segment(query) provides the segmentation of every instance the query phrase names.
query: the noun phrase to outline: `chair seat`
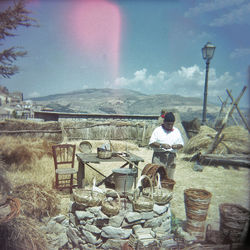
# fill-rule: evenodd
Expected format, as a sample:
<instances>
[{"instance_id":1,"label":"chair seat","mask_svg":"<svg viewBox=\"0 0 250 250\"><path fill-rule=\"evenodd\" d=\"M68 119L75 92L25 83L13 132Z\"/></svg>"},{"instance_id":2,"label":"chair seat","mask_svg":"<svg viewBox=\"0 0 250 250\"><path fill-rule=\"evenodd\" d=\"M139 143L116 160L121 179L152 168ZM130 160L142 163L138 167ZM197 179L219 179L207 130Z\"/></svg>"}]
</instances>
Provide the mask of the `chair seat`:
<instances>
[{"instance_id":1,"label":"chair seat","mask_svg":"<svg viewBox=\"0 0 250 250\"><path fill-rule=\"evenodd\" d=\"M61 190L65 188L69 188L71 193L74 186L74 180L76 180L76 178L74 178L74 174L77 174L78 170L74 169L74 165L75 155L76 145L72 144L58 144L56 145L52 145L52 150L54 162L55 170L55 188Z\"/></svg>"},{"instance_id":2,"label":"chair seat","mask_svg":"<svg viewBox=\"0 0 250 250\"><path fill-rule=\"evenodd\" d=\"M77 173L77 170L73 168L63 168L61 169L56 169L56 173L58 174L65 175L73 174Z\"/></svg>"}]
</instances>

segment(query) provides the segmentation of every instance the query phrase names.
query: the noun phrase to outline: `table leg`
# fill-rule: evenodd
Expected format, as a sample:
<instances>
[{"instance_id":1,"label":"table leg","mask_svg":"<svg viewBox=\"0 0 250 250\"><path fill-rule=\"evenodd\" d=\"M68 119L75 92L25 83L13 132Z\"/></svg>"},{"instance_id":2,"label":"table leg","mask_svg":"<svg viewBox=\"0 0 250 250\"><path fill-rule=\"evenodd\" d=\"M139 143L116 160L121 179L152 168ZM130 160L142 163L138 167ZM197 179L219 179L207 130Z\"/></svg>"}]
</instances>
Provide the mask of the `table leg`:
<instances>
[{"instance_id":1,"label":"table leg","mask_svg":"<svg viewBox=\"0 0 250 250\"><path fill-rule=\"evenodd\" d=\"M136 188L136 183L137 185L136 181L137 183L138 171L138 166L139 162L134 162L134 163L136 170L136 174L134 176L134 188ZM129 168L132 168L134 166L131 164L130 163Z\"/></svg>"},{"instance_id":2,"label":"table leg","mask_svg":"<svg viewBox=\"0 0 250 250\"><path fill-rule=\"evenodd\" d=\"M78 167L77 178L77 182L78 188L84 188L85 184L84 186L85 171L85 164L80 161L79 162Z\"/></svg>"}]
</instances>

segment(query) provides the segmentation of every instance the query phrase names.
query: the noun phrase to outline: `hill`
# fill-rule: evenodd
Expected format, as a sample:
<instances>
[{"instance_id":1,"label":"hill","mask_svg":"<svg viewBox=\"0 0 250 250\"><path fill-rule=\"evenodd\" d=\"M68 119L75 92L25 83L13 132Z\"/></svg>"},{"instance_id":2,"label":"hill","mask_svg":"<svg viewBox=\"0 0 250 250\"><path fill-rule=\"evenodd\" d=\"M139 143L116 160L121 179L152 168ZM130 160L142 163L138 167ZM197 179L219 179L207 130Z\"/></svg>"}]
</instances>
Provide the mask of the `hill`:
<instances>
[{"instance_id":1,"label":"hill","mask_svg":"<svg viewBox=\"0 0 250 250\"><path fill-rule=\"evenodd\" d=\"M135 91L127 89L113 89L105 88L103 89L88 89L66 93L52 95L36 98L32 98L32 100L47 107L52 108L56 111L61 112L84 113L95 113L118 114L134 114L155 115L159 115L162 108L180 113L182 119L189 120L196 117L201 118L203 101L201 98L189 97L185 97L177 95L160 94L156 95L148 95ZM211 119L215 117L220 107L219 107L214 104L208 104L208 119Z\"/></svg>"}]
</instances>

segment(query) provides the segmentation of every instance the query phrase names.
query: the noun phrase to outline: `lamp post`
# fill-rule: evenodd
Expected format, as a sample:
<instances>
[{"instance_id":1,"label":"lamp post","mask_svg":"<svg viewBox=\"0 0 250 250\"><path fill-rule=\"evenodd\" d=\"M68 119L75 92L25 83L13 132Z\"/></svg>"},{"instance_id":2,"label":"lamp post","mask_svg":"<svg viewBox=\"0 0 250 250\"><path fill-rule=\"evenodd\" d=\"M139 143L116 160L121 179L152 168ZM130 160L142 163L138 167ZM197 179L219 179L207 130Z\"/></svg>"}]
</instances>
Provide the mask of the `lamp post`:
<instances>
[{"instance_id":1,"label":"lamp post","mask_svg":"<svg viewBox=\"0 0 250 250\"><path fill-rule=\"evenodd\" d=\"M204 92L203 107L202 124L204 125L206 122L206 116L207 102L207 98L208 80L208 76L210 60L213 58L214 52L216 47L209 42L207 42L207 43L202 49L202 55L204 60L206 60L206 70L205 81Z\"/></svg>"}]
</instances>

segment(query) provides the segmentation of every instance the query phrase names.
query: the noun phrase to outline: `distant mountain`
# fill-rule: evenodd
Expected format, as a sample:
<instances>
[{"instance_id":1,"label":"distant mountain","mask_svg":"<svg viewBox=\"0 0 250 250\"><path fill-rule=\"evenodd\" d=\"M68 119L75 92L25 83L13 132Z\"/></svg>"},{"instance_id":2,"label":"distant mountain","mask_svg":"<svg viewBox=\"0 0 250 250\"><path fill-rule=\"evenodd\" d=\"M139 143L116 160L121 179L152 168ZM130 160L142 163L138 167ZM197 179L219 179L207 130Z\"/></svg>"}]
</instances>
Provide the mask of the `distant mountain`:
<instances>
[{"instance_id":1,"label":"distant mountain","mask_svg":"<svg viewBox=\"0 0 250 250\"><path fill-rule=\"evenodd\" d=\"M202 99L193 97L185 97L177 95L160 94L158 95L148 95L135 91L127 89L113 89L105 88L103 89L88 89L66 93L58 94L35 98L32 98L33 101L44 106L55 109L54 111L62 112L81 113L95 113L118 114L132 114L155 115L159 115L162 108L180 113L182 119L189 120L196 117L201 118L203 101ZM208 117L214 118L220 107L213 104L208 104L207 118Z\"/></svg>"}]
</instances>

